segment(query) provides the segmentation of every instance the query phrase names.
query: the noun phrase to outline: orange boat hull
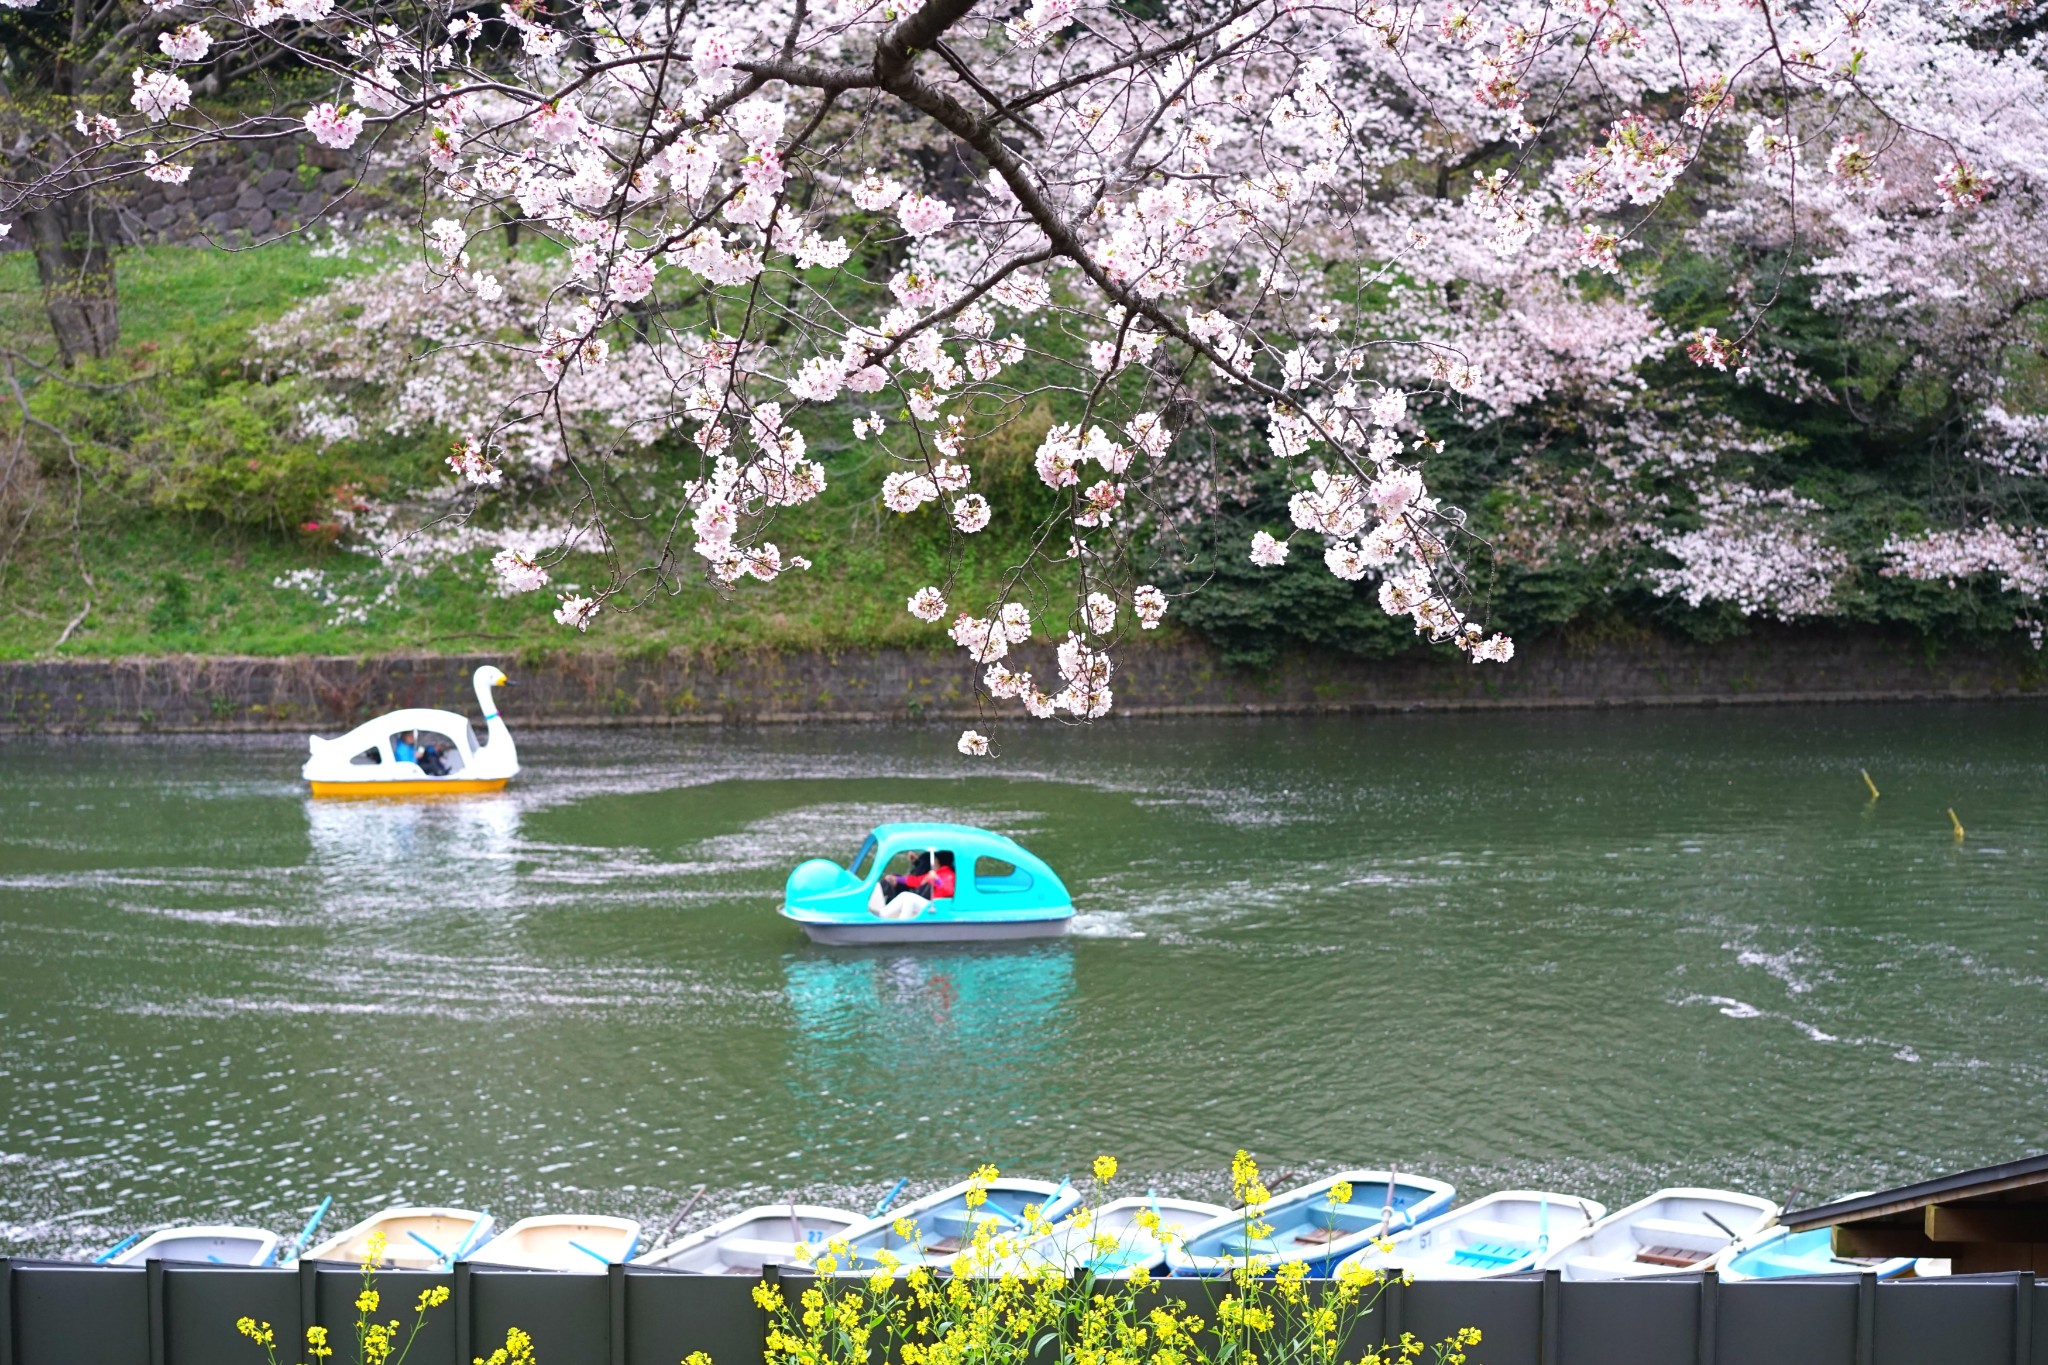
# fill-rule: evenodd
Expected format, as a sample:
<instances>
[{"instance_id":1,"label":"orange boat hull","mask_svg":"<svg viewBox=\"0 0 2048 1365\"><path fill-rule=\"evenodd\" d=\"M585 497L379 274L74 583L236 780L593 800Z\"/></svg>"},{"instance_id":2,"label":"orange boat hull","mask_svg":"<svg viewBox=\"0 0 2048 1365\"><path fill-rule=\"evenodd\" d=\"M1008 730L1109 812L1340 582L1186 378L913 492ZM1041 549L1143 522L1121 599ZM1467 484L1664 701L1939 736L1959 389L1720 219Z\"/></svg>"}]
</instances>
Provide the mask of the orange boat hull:
<instances>
[{"instance_id":1,"label":"orange boat hull","mask_svg":"<svg viewBox=\"0 0 2048 1365\"><path fill-rule=\"evenodd\" d=\"M438 778L406 780L329 781L315 780L310 782L312 794L317 797L360 798L385 797L426 797L497 792L504 790L510 778L480 779Z\"/></svg>"}]
</instances>

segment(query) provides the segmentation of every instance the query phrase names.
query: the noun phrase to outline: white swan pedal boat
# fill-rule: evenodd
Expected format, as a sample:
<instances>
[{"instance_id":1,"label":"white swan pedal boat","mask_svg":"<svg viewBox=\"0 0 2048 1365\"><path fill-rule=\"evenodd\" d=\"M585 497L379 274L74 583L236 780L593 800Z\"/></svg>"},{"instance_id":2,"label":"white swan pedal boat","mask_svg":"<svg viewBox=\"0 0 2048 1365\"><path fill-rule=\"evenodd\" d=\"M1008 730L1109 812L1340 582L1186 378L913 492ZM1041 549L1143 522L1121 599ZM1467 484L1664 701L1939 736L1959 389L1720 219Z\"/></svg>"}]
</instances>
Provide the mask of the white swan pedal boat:
<instances>
[{"instance_id":1,"label":"white swan pedal boat","mask_svg":"<svg viewBox=\"0 0 2048 1365\"><path fill-rule=\"evenodd\" d=\"M753 1207L639 1256L634 1263L694 1274L759 1276L766 1266L797 1267L824 1250L829 1242L865 1220L860 1215L839 1209L802 1203Z\"/></svg>"},{"instance_id":2,"label":"white swan pedal boat","mask_svg":"<svg viewBox=\"0 0 2048 1365\"><path fill-rule=\"evenodd\" d=\"M1697 1273L1715 1268L1731 1246L1769 1226L1779 1215L1780 1206L1760 1197L1733 1191L1692 1188L1663 1189L1602 1219L1535 1261L1534 1270L1559 1269L1566 1280L1605 1280L1649 1278Z\"/></svg>"},{"instance_id":3,"label":"white swan pedal boat","mask_svg":"<svg viewBox=\"0 0 2048 1365\"><path fill-rule=\"evenodd\" d=\"M485 721L487 742L479 747L474 741L468 718L455 712L431 708L402 708L367 721L334 740L309 735L310 756L301 770L315 796L370 797L457 794L501 791L519 770L516 747L495 703L493 689L511 683L504 673L490 664L475 669L472 682ZM442 756L450 771L444 776L429 775L417 762L398 762L393 749L394 741L409 731L449 740Z\"/></svg>"},{"instance_id":4,"label":"white swan pedal boat","mask_svg":"<svg viewBox=\"0 0 2048 1365\"><path fill-rule=\"evenodd\" d=\"M611 1263L625 1263L638 1248L642 1226L637 1220L595 1215L543 1215L521 1219L463 1257L472 1264L529 1269L580 1272L604 1272Z\"/></svg>"},{"instance_id":5,"label":"white swan pedal boat","mask_svg":"<svg viewBox=\"0 0 2048 1365\"><path fill-rule=\"evenodd\" d=\"M1477 1279L1528 1271L1542 1255L1596 1224L1608 1212L1600 1202L1557 1192L1512 1190L1493 1193L1393 1236L1385 1247L1375 1244L1355 1253L1337 1267L1340 1275L1347 1266L1376 1270L1384 1275L1407 1274L1417 1279Z\"/></svg>"}]
</instances>

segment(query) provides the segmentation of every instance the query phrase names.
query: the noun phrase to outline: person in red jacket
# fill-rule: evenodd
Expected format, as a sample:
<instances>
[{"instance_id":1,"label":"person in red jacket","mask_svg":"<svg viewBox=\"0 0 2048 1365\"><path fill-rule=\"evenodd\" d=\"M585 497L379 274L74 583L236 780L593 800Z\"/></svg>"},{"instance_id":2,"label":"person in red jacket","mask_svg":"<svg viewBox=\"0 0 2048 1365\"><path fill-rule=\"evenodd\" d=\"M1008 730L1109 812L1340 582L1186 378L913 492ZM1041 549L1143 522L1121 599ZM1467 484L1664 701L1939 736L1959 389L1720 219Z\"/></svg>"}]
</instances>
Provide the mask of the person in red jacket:
<instances>
[{"instance_id":1,"label":"person in red jacket","mask_svg":"<svg viewBox=\"0 0 2048 1365\"><path fill-rule=\"evenodd\" d=\"M952 898L955 892L956 876L952 851L941 850L936 853L936 867L932 854L921 852L915 856L909 873L903 876L885 875L881 880L881 888L885 904L905 892L915 893L929 901Z\"/></svg>"},{"instance_id":2,"label":"person in red jacket","mask_svg":"<svg viewBox=\"0 0 2048 1365\"><path fill-rule=\"evenodd\" d=\"M954 856L951 851L942 850L935 853L936 865L921 876L915 874L904 879L906 888L918 892L929 900L950 899L955 895L955 877Z\"/></svg>"}]
</instances>

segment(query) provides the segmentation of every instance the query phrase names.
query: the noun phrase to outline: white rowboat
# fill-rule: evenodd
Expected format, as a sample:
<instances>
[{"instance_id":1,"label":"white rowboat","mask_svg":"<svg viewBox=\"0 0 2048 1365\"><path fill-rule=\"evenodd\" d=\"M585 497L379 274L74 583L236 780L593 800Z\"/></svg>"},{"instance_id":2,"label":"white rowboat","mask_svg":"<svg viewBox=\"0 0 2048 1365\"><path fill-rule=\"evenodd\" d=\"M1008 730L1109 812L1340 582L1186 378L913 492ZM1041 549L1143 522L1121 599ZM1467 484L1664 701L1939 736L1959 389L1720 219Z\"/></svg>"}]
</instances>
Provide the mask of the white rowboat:
<instances>
[{"instance_id":1,"label":"white rowboat","mask_svg":"<svg viewBox=\"0 0 2048 1365\"><path fill-rule=\"evenodd\" d=\"M303 1253L302 1260L362 1263L371 1235L381 1231L387 1240L378 1268L401 1269L439 1269L449 1267L490 1234L494 1221L489 1213L447 1208L401 1206L385 1209Z\"/></svg>"},{"instance_id":2,"label":"white rowboat","mask_svg":"<svg viewBox=\"0 0 2048 1365\"><path fill-rule=\"evenodd\" d=\"M241 1267L269 1265L275 1255L281 1238L261 1228L227 1225L178 1226L158 1231L105 1260L108 1265L141 1265L152 1259L220 1264Z\"/></svg>"},{"instance_id":3,"label":"white rowboat","mask_svg":"<svg viewBox=\"0 0 2048 1365\"><path fill-rule=\"evenodd\" d=\"M1371 1245L1339 1264L1367 1268L1396 1276L1404 1271L1416 1279L1477 1279L1529 1270L1544 1253L1595 1225L1607 1213L1603 1204L1577 1196L1545 1191L1513 1191L1497 1192L1450 1211L1422 1225L1395 1235L1386 1251Z\"/></svg>"},{"instance_id":4,"label":"white rowboat","mask_svg":"<svg viewBox=\"0 0 2048 1365\"><path fill-rule=\"evenodd\" d=\"M832 1240L862 1221L859 1215L836 1208L799 1204L753 1207L636 1258L634 1264L659 1266L693 1274L758 1276L766 1266L800 1266L796 1248L803 1245L813 1256Z\"/></svg>"},{"instance_id":5,"label":"white rowboat","mask_svg":"<svg viewBox=\"0 0 2048 1365\"><path fill-rule=\"evenodd\" d=\"M637 1220L591 1215L546 1215L522 1219L463 1258L474 1264L566 1271L603 1272L611 1263L625 1263L638 1248L642 1226Z\"/></svg>"},{"instance_id":6,"label":"white rowboat","mask_svg":"<svg viewBox=\"0 0 2048 1365\"><path fill-rule=\"evenodd\" d=\"M1565 1280L1603 1280L1648 1278L1696 1273L1714 1268L1732 1244L1765 1228L1778 1216L1780 1205L1740 1192L1692 1188L1673 1188L1660 1191L1607 1217L1537 1260L1533 1269L1560 1269Z\"/></svg>"}]
</instances>

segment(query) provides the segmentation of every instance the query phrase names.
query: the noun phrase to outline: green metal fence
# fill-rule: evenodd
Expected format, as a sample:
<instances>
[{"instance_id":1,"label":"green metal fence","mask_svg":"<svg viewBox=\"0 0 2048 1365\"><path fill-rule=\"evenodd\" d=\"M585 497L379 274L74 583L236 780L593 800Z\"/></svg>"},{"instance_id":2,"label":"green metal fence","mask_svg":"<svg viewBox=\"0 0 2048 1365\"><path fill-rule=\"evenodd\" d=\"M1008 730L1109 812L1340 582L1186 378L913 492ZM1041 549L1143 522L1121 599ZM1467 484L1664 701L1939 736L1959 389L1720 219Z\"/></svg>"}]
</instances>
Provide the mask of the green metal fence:
<instances>
[{"instance_id":1,"label":"green metal fence","mask_svg":"<svg viewBox=\"0 0 2048 1365\"><path fill-rule=\"evenodd\" d=\"M1878 1282L1870 1276L1721 1284L1713 1274L1652 1282L1564 1283L1553 1272L1499 1280L1392 1285L1351 1344L1356 1352L1408 1332L1432 1342L1468 1325L1482 1329L1475 1365L2048 1365L2048 1324L2033 1326L2048 1309L2048 1288L2027 1274ZM273 1323L283 1359L296 1361L305 1325L325 1324L336 1333L336 1360L352 1359L349 1337L361 1278L348 1266L241 1269L153 1261L139 1268L0 1259L0 1365L260 1365L263 1353L233 1327L242 1315ZM752 1281L613 1266L608 1274L537 1273L463 1266L448 1274L384 1271L379 1288L402 1319L423 1287L451 1283L451 1303L432 1312L411 1358L412 1365L464 1365L501 1344L510 1325L534 1334L543 1365L675 1365L692 1351L707 1351L715 1365L761 1365L766 1317L751 1301ZM1162 1281L1161 1292L1200 1307L1221 1291L1217 1281Z\"/></svg>"}]
</instances>

